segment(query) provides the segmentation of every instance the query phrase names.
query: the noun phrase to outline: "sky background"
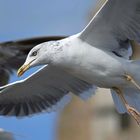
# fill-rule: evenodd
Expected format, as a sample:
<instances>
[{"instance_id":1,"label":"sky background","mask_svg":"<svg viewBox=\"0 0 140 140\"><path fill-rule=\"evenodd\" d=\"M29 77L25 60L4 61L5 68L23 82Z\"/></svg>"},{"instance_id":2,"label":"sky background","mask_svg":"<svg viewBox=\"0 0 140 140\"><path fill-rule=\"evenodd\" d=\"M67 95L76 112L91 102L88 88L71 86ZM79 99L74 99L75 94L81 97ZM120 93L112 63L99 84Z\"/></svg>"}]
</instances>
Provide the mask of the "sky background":
<instances>
[{"instance_id":1,"label":"sky background","mask_svg":"<svg viewBox=\"0 0 140 140\"><path fill-rule=\"evenodd\" d=\"M0 42L6 41L26 38L31 37L43 36L56 35L71 35L76 33L80 31L84 28L87 23L89 14L92 9L94 5L96 0L39 0L0 0ZM17 119L13 117L13 118L0 117L0 127L6 130L15 134L16 140L55 140L57 139L56 136L58 116L59 112L55 113L51 113L47 114L47 113L28 118ZM10 82L17 80L20 80L14 75L12 75ZM22 78L33 72L33 68L32 70L26 73Z\"/></svg>"}]
</instances>

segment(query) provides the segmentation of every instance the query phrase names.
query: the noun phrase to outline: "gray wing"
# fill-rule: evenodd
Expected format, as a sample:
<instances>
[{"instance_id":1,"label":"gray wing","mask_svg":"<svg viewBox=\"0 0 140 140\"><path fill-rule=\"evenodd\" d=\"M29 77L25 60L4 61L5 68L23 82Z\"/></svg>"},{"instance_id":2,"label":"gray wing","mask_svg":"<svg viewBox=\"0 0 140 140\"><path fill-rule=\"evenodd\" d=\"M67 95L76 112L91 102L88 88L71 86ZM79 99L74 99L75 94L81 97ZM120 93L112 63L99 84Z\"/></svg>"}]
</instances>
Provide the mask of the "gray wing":
<instances>
[{"instance_id":1,"label":"gray wing","mask_svg":"<svg viewBox=\"0 0 140 140\"><path fill-rule=\"evenodd\" d=\"M71 75L62 70L55 67L49 66L45 66L25 80L20 81L4 86L0 88L0 115L15 116L26 116L41 112L48 112L56 109L62 106L66 103L67 103L70 97L69 92L70 91L75 94L83 98L87 95L88 97L90 92L90 95L94 93L95 88L90 84Z\"/></svg>"},{"instance_id":2,"label":"gray wing","mask_svg":"<svg viewBox=\"0 0 140 140\"><path fill-rule=\"evenodd\" d=\"M9 77L12 71L13 70L17 69L22 65L25 60L26 57L28 53L34 46L43 42L49 41L52 40L58 40L66 37L64 36L49 36L47 37L40 37L25 39L23 40L11 41L0 43L0 86L4 85L8 83Z\"/></svg>"},{"instance_id":3,"label":"gray wing","mask_svg":"<svg viewBox=\"0 0 140 140\"><path fill-rule=\"evenodd\" d=\"M129 47L129 40L140 41L140 0L107 0L104 4L93 18L89 24L87 26L80 34L79 38L85 41L95 47L106 50L111 51L115 51L119 52L123 50L124 49L128 49Z\"/></svg>"}]
</instances>

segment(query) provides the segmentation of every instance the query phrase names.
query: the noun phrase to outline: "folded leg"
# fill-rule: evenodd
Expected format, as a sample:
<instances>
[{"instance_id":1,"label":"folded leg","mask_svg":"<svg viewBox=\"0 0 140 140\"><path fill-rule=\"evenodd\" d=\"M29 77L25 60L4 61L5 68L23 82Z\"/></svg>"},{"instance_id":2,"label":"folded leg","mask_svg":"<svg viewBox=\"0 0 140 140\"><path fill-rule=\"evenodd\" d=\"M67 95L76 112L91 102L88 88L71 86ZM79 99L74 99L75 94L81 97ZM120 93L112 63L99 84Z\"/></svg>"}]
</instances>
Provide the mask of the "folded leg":
<instances>
[{"instance_id":1,"label":"folded leg","mask_svg":"<svg viewBox=\"0 0 140 140\"><path fill-rule=\"evenodd\" d=\"M138 124L139 126L140 124L140 113L133 107L128 104L130 103L128 103L123 95L123 91L122 93L121 89L114 87L113 90L115 90L118 95L122 101L128 112L136 121ZM133 94L133 93L132 92L132 94Z\"/></svg>"}]
</instances>

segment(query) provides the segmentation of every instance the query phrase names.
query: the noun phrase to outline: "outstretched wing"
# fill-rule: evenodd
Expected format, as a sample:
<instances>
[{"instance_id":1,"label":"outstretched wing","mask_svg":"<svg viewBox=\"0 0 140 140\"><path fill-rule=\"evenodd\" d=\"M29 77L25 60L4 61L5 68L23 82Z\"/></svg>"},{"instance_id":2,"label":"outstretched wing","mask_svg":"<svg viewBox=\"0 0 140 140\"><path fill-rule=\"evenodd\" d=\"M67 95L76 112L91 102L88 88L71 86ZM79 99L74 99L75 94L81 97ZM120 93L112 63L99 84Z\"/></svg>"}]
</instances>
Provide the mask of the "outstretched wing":
<instances>
[{"instance_id":1,"label":"outstretched wing","mask_svg":"<svg viewBox=\"0 0 140 140\"><path fill-rule=\"evenodd\" d=\"M17 69L22 65L25 60L26 57L28 53L34 46L43 42L49 41L52 40L58 40L66 37L64 36L49 36L47 37L40 37L25 39L23 40L11 41L0 43L0 86L7 84L9 79L10 73L11 73L13 69Z\"/></svg>"},{"instance_id":2,"label":"outstretched wing","mask_svg":"<svg viewBox=\"0 0 140 140\"><path fill-rule=\"evenodd\" d=\"M106 50L111 51L115 51L121 55L121 51L125 50L128 50L129 46L129 40L140 41L140 1L138 0L106 0L105 2L100 9L96 14L91 21L87 26L80 34L79 38L95 47Z\"/></svg>"},{"instance_id":3,"label":"outstretched wing","mask_svg":"<svg viewBox=\"0 0 140 140\"><path fill-rule=\"evenodd\" d=\"M70 97L69 92L70 91L75 94L81 97L82 98L86 97L86 94L89 96L89 93L93 95L95 88L90 84L71 75L62 70L55 67L49 66L45 66L28 78L24 80L20 81L4 86L0 88L0 115L15 116L26 116L45 111L51 111L58 108L55 107L61 107L61 105L67 103ZM87 94L86 92L88 90Z\"/></svg>"}]
</instances>

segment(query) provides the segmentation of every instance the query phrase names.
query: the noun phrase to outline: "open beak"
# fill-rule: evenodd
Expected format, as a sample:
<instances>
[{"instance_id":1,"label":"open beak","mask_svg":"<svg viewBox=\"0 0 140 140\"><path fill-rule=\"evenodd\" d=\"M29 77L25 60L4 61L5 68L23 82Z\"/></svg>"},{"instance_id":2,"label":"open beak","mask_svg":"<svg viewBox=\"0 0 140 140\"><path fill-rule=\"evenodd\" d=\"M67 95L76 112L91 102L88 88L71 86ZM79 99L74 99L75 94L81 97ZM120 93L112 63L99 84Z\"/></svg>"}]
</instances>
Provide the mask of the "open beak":
<instances>
[{"instance_id":1,"label":"open beak","mask_svg":"<svg viewBox=\"0 0 140 140\"><path fill-rule=\"evenodd\" d=\"M18 77L22 76L25 72L26 71L30 68L30 64L36 59L33 60L29 63L20 67L17 72Z\"/></svg>"}]
</instances>

